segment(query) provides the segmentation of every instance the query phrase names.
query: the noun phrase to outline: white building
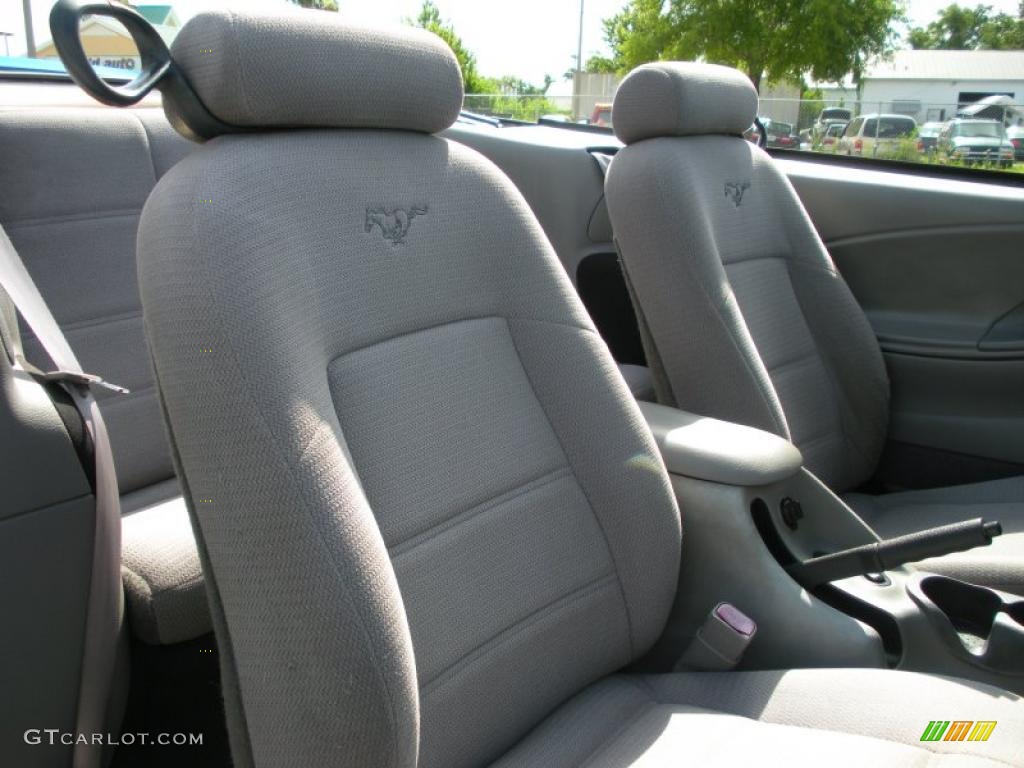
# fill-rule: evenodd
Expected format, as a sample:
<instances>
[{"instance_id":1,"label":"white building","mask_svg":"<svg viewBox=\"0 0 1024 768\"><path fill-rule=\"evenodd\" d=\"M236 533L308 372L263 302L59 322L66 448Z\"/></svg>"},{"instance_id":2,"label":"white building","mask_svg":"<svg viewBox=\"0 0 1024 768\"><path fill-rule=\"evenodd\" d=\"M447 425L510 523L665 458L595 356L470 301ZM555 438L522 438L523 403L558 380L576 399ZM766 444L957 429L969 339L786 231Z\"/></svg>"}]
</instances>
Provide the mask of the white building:
<instances>
[{"instance_id":1,"label":"white building","mask_svg":"<svg viewBox=\"0 0 1024 768\"><path fill-rule=\"evenodd\" d=\"M860 112L888 112L910 115L920 123L945 120L954 116L959 108L988 96L1005 95L1018 104L1024 104L1024 51L994 51L909 50L895 52L892 56L872 64L863 78L860 91Z\"/></svg>"}]
</instances>

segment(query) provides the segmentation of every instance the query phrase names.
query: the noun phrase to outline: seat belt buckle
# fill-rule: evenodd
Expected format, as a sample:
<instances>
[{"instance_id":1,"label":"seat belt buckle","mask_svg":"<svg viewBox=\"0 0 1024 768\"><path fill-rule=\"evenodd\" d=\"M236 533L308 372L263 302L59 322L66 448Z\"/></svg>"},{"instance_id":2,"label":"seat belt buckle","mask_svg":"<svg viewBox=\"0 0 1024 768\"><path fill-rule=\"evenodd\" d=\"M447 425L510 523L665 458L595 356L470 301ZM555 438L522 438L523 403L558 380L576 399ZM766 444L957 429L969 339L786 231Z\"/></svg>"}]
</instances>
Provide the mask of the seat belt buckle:
<instances>
[{"instance_id":1,"label":"seat belt buckle","mask_svg":"<svg viewBox=\"0 0 1024 768\"><path fill-rule=\"evenodd\" d=\"M675 670L723 671L732 669L736 667L756 633L757 627L755 622L730 603L722 602L714 607L684 652L675 666Z\"/></svg>"},{"instance_id":2,"label":"seat belt buckle","mask_svg":"<svg viewBox=\"0 0 1024 768\"><path fill-rule=\"evenodd\" d=\"M127 394L131 391L124 387L106 381L97 375L65 370L58 370L42 373L43 380L72 384L83 387L99 386L121 394Z\"/></svg>"}]
</instances>

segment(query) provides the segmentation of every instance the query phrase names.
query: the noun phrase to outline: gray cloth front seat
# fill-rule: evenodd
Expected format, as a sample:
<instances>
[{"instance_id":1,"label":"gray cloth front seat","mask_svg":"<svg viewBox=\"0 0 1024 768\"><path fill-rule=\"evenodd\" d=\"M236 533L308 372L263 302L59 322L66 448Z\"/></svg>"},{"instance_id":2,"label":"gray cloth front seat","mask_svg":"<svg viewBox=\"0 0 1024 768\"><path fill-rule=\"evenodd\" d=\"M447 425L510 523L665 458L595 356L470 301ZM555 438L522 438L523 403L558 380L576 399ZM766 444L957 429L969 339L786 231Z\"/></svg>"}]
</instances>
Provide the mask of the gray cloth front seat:
<instances>
[{"instance_id":1,"label":"gray cloth front seat","mask_svg":"<svg viewBox=\"0 0 1024 768\"><path fill-rule=\"evenodd\" d=\"M685 410L770 431L797 444L808 468L837 493L850 492L872 477L880 456L888 426L889 383L879 345L868 321L831 260L787 178L763 151L739 137L756 116L757 94L749 80L734 69L705 64L661 63L639 66L620 85L613 108L615 133L626 145L611 162L606 181L606 200L626 273L651 343L659 401ZM881 535L890 536L980 516L1001 521L1005 532L992 546L925 563L928 568L979 583L1024 594L1024 479L882 496L850 495L844 498Z\"/></svg>"},{"instance_id":2,"label":"gray cloth front seat","mask_svg":"<svg viewBox=\"0 0 1024 768\"><path fill-rule=\"evenodd\" d=\"M306 12L268 17L219 11L196 15L175 39L172 52L203 103L229 127L164 175L144 207L137 251L144 316L179 473L196 526L219 644L234 765L461 768L499 761L505 766L736 764L774 754L794 765L818 765L828 743L832 764L922 765L934 759L959 765L1024 764L1024 702L983 685L885 671L610 676L644 654L660 633L675 594L681 545L680 517L660 458L636 405L524 199L496 167L472 150L433 135L455 120L463 98L456 58L440 40L419 30L377 31L346 26L332 14ZM997 720L1006 735L980 755L970 744L917 742L933 710L955 711ZM830 687L840 703L831 713L820 705Z\"/></svg>"}]
</instances>

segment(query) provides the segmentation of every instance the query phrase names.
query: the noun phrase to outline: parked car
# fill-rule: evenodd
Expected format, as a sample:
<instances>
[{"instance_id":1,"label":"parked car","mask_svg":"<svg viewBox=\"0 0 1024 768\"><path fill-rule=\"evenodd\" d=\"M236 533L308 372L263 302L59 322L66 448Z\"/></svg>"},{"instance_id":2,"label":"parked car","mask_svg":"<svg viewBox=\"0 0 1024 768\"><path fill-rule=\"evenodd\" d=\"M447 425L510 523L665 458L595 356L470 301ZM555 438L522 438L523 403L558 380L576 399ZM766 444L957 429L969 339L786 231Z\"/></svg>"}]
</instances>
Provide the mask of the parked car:
<instances>
[{"instance_id":1,"label":"parked car","mask_svg":"<svg viewBox=\"0 0 1024 768\"><path fill-rule=\"evenodd\" d=\"M819 142L827 132L830 126L834 124L840 123L844 125L848 124L852 118L852 110L841 107L832 107L823 109L812 127L812 139Z\"/></svg>"},{"instance_id":2,"label":"parked car","mask_svg":"<svg viewBox=\"0 0 1024 768\"><path fill-rule=\"evenodd\" d=\"M597 103L594 107L590 120L590 124L605 127L612 127L612 103Z\"/></svg>"},{"instance_id":3,"label":"parked car","mask_svg":"<svg viewBox=\"0 0 1024 768\"><path fill-rule=\"evenodd\" d=\"M793 124L774 120L765 117L761 122L764 124L767 138L767 146L775 148L786 148L790 149L797 148L799 143L798 137L794 135L794 129Z\"/></svg>"},{"instance_id":4,"label":"parked car","mask_svg":"<svg viewBox=\"0 0 1024 768\"><path fill-rule=\"evenodd\" d=\"M838 145L839 139L843 134L848 124L847 122L834 122L829 125L821 139L821 145L824 150L835 151Z\"/></svg>"},{"instance_id":5,"label":"parked car","mask_svg":"<svg viewBox=\"0 0 1024 768\"><path fill-rule=\"evenodd\" d=\"M1015 159L1019 161L1024 161L1024 125L1015 125L1006 129L1008 139L1013 146Z\"/></svg>"},{"instance_id":6,"label":"parked car","mask_svg":"<svg viewBox=\"0 0 1024 768\"><path fill-rule=\"evenodd\" d=\"M918 130L918 135L917 148L919 152L926 153L930 153L934 151L938 136L942 130L944 123L933 121L924 123Z\"/></svg>"},{"instance_id":7,"label":"parked car","mask_svg":"<svg viewBox=\"0 0 1024 768\"><path fill-rule=\"evenodd\" d=\"M1015 146L1007 136L1006 130L1000 121L988 119L968 119L956 118L947 123L937 140L937 151L948 159L961 161L966 164L981 163L997 163L1003 167L1012 166L1015 154Z\"/></svg>"},{"instance_id":8,"label":"parked car","mask_svg":"<svg viewBox=\"0 0 1024 768\"><path fill-rule=\"evenodd\" d=\"M918 125L913 118L904 115L871 113L854 118L846 128L839 141L839 152L848 155L875 157L884 150L895 147L900 140L912 137Z\"/></svg>"}]
</instances>

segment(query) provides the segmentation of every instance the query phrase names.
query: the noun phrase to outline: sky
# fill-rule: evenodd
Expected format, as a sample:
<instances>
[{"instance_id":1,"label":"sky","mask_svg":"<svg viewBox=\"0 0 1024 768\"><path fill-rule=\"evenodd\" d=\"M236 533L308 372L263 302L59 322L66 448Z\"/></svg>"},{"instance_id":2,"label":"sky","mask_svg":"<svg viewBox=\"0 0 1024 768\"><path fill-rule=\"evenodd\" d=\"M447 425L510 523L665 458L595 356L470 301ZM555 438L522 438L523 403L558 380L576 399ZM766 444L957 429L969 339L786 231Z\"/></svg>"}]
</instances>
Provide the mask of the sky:
<instances>
[{"instance_id":1,"label":"sky","mask_svg":"<svg viewBox=\"0 0 1024 768\"><path fill-rule=\"evenodd\" d=\"M533 83L541 83L546 73L557 79L553 92L568 91L568 83L561 81L562 74L573 67L577 44L580 4L577 0L435 0L444 19L450 22L477 59L480 73L490 76L512 75ZM340 13L350 18L367 23L396 24L417 14L422 0L339 0ZM584 61L592 55L609 53L603 38L601 20L613 14L625 4L625 0L584 0L583 47ZM9 43L11 55L22 55L25 49L21 0L0 0L0 32L13 32ZM953 0L909 0L908 15L912 26L923 26L933 19L937 11ZM37 42L48 39L48 14L54 0L30 0ZM224 4L233 0L170 0L184 19L208 7ZM1016 13L1018 0L960 0L960 4L972 6L981 2L993 6L995 12ZM245 0L244 6L281 4L285 0ZM5 49L0 41L0 56Z\"/></svg>"}]
</instances>

